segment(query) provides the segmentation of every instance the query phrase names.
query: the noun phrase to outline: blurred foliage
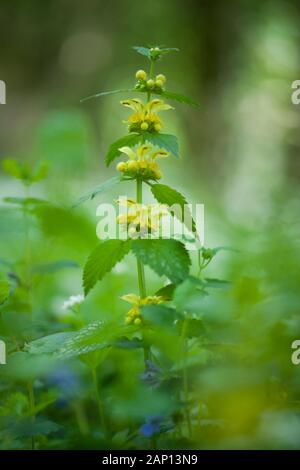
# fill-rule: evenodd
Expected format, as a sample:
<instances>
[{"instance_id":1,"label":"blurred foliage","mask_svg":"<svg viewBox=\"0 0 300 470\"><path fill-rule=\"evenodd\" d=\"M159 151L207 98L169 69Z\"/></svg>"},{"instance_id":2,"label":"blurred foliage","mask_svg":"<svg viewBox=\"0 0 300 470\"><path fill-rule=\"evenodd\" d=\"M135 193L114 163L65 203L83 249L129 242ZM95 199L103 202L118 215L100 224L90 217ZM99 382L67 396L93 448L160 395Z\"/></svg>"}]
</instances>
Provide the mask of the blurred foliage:
<instances>
[{"instance_id":1,"label":"blurred foliage","mask_svg":"<svg viewBox=\"0 0 300 470\"><path fill-rule=\"evenodd\" d=\"M109 4L101 1L81 2L41 2L2 2L0 23L1 49L1 79L7 81L7 105L1 107L1 156L4 170L1 174L0 235L0 339L6 342L9 364L0 366L0 449L165 448L246 448L299 449L300 411L300 371L291 362L291 344L300 334L299 154L298 109L290 101L291 82L299 77L299 1L196 2L191 0L138 3L120 0ZM121 261L81 303L65 311L62 304L71 295L82 293L81 272L89 252L97 246L95 207L105 197L101 190L81 207L71 208L76 200L114 174L105 167L104 158L110 142L119 137L122 113L113 97L79 104L82 97L117 86L132 87L137 58L130 48L135 44L161 43L181 48L174 61L166 57L161 71L173 77L171 89L181 89L201 102L200 112L181 107L169 127L180 134L182 160L168 163L165 172L191 201L205 202L206 245L232 248L202 253L205 277L194 258L189 277L172 279L176 283L162 290L162 280L150 268L146 270L149 293L166 296L168 304L142 307L149 326L143 340L134 326L124 326L126 307L119 297L136 289L135 263L132 254ZM153 344L153 356L144 368L143 341ZM113 184L109 190L112 197L119 195ZM185 415L188 409L190 417L191 432ZM142 67L147 59L138 55Z\"/></svg>"}]
</instances>

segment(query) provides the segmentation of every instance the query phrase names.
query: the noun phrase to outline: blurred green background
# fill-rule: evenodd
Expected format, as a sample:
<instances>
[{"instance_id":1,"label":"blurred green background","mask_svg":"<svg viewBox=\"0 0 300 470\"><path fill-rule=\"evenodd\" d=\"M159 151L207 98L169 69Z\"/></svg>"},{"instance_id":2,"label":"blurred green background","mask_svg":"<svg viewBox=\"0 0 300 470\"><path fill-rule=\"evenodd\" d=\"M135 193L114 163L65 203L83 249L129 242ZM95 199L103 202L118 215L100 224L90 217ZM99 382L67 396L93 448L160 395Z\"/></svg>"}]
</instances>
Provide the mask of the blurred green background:
<instances>
[{"instance_id":1,"label":"blurred green background","mask_svg":"<svg viewBox=\"0 0 300 470\"><path fill-rule=\"evenodd\" d=\"M17 301L5 319L7 329L15 328L27 340L64 329L61 304L69 295L81 293L81 269L89 253L97 243L95 210L99 202L113 200L119 194L117 190L72 211L69 207L84 193L115 174L114 165L107 170L103 159L109 144L127 132L122 120L128 117L118 102L128 95L113 96L81 103L79 99L100 91L133 86L136 69L148 67L147 60L130 49L133 45L158 44L179 48L180 52L171 54L158 64L157 71L166 75L168 88L191 96L200 103L200 110L178 105L165 117L166 131L178 135L182 157L180 161L169 159L163 162L164 182L183 192L190 202L205 203L205 246L227 246L235 250L222 252L208 269L210 276L230 280L234 286L229 291L216 293L198 307L213 339L228 342L227 351L214 351L213 356L195 351L198 360L193 366L194 396L200 416L194 446L205 448L232 447L299 448L300 414L300 369L291 364L291 342L300 337L299 306L300 302L299 193L300 165L299 108L291 103L291 83L299 77L300 6L298 0L272 1L201 1L157 0L68 1L6 1L1 3L0 26L0 77L7 85L7 105L0 105L0 158L12 157L32 163L48 160L49 170L47 180L32 187L29 195L49 200L57 208L30 222L31 263L37 270L59 260L72 261L77 267L47 270L36 279L30 301L36 327L27 332L27 307ZM129 258L117 266L81 305L85 323L107 317L123 318L127 308L118 296L137 291L134 258ZM112 414L119 419L120 429L125 415L139 419L143 410L143 391L134 389L135 383L127 384L117 365L119 360L134 376L140 365L132 356L127 360L116 354L102 372L112 399ZM19 211L1 201L0 210L0 267L2 276L23 270L25 223ZM0 197L24 196L24 188L2 172L0 182ZM161 280L147 269L149 291L153 292L161 286ZM120 373L118 387L106 378ZM163 395L156 412L168 409ZM229 347L239 343L238 357ZM136 393L135 404L127 398ZM53 447L62 445L55 441Z\"/></svg>"}]
</instances>

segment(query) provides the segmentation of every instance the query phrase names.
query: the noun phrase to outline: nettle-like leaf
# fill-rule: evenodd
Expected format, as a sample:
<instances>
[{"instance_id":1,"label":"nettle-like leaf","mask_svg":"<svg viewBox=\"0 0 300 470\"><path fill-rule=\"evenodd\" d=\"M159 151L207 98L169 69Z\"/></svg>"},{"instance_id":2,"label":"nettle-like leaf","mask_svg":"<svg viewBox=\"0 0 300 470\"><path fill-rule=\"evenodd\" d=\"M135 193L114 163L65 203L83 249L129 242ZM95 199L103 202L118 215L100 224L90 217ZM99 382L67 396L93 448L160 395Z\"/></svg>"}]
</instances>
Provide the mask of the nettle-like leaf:
<instances>
[{"instance_id":1,"label":"nettle-like leaf","mask_svg":"<svg viewBox=\"0 0 300 470\"><path fill-rule=\"evenodd\" d=\"M132 250L137 258L146 265L148 265L160 276L164 275L174 283L181 282L184 278L188 276L189 268L191 263L189 255L185 247L181 242L171 239L140 239L132 241Z\"/></svg>"},{"instance_id":2,"label":"nettle-like leaf","mask_svg":"<svg viewBox=\"0 0 300 470\"><path fill-rule=\"evenodd\" d=\"M108 191L119 184L120 182L124 180L121 175L117 175L107 180L91 191L78 199L77 202L71 207L75 208L87 201L89 200L93 200L95 197Z\"/></svg>"},{"instance_id":3,"label":"nettle-like leaf","mask_svg":"<svg viewBox=\"0 0 300 470\"><path fill-rule=\"evenodd\" d=\"M73 334L71 338L66 340L57 353L57 357L61 359L65 359L78 356L86 355L95 351L111 346L119 336L123 335L128 329L125 325L121 325L109 322L99 321L92 323Z\"/></svg>"},{"instance_id":4,"label":"nettle-like leaf","mask_svg":"<svg viewBox=\"0 0 300 470\"><path fill-rule=\"evenodd\" d=\"M177 48L157 47L133 46L133 49L138 53L142 55L147 57L150 60L156 60L160 58L162 56L168 54L172 52L177 52L180 50Z\"/></svg>"},{"instance_id":5,"label":"nettle-like leaf","mask_svg":"<svg viewBox=\"0 0 300 470\"><path fill-rule=\"evenodd\" d=\"M143 140L142 134L133 133L131 133L119 139L112 144L110 146L105 158L106 165L109 166L109 165L115 158L119 157L122 153L119 149L124 146L133 147L142 141L142 138Z\"/></svg>"},{"instance_id":6,"label":"nettle-like leaf","mask_svg":"<svg viewBox=\"0 0 300 470\"><path fill-rule=\"evenodd\" d=\"M153 133L146 132L142 134L144 143L145 142L147 141L154 145L160 148L162 148L169 152L174 156L179 159L179 149L178 142L176 136L170 134L154 133Z\"/></svg>"},{"instance_id":7,"label":"nettle-like leaf","mask_svg":"<svg viewBox=\"0 0 300 470\"><path fill-rule=\"evenodd\" d=\"M170 207L175 206L170 212L174 216L178 218L180 222L184 223L189 230L195 233L196 231L196 226L189 209L187 205L188 204L184 196L176 190L166 185L160 184L151 184L151 191L155 198L159 203L166 204Z\"/></svg>"},{"instance_id":8,"label":"nettle-like leaf","mask_svg":"<svg viewBox=\"0 0 300 470\"><path fill-rule=\"evenodd\" d=\"M84 267L83 278L83 283L85 295L93 288L97 281L102 279L106 273L110 272L113 267L130 251L130 240L123 240L113 239L109 240L101 241L99 245L92 251Z\"/></svg>"},{"instance_id":9,"label":"nettle-like leaf","mask_svg":"<svg viewBox=\"0 0 300 470\"><path fill-rule=\"evenodd\" d=\"M10 290L10 284L8 281L4 280L0 280L0 305L4 303L8 298Z\"/></svg>"},{"instance_id":10,"label":"nettle-like leaf","mask_svg":"<svg viewBox=\"0 0 300 470\"><path fill-rule=\"evenodd\" d=\"M102 97L116 94L132 92L137 91L133 88L130 89L121 89L113 90L102 92L100 92L84 98L80 100L80 102L84 102L88 100L100 97Z\"/></svg>"},{"instance_id":11,"label":"nettle-like leaf","mask_svg":"<svg viewBox=\"0 0 300 470\"><path fill-rule=\"evenodd\" d=\"M195 107L200 107L200 104L194 100L186 96L179 93L168 91L164 90L161 94L164 98L176 101L180 103L186 104Z\"/></svg>"},{"instance_id":12,"label":"nettle-like leaf","mask_svg":"<svg viewBox=\"0 0 300 470\"><path fill-rule=\"evenodd\" d=\"M44 337L33 341L25 345L24 350L30 354L38 354L36 355L45 354L51 354L58 353L58 352L64 343L75 335L73 332L61 332L50 335Z\"/></svg>"}]
</instances>

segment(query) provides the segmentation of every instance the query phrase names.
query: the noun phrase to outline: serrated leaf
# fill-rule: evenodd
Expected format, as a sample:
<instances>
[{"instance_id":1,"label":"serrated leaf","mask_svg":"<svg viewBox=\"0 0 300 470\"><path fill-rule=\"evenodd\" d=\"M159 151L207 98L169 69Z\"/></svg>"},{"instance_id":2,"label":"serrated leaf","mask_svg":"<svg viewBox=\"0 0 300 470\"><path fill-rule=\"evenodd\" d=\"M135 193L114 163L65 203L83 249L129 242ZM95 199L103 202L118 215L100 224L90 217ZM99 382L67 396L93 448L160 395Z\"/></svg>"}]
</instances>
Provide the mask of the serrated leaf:
<instances>
[{"instance_id":1,"label":"serrated leaf","mask_svg":"<svg viewBox=\"0 0 300 470\"><path fill-rule=\"evenodd\" d=\"M75 208L87 201L89 200L93 200L95 197L108 191L118 184L122 181L122 176L118 175L117 175L104 182L93 190L78 199L77 202L71 207Z\"/></svg>"},{"instance_id":2,"label":"serrated leaf","mask_svg":"<svg viewBox=\"0 0 300 470\"><path fill-rule=\"evenodd\" d=\"M179 151L178 142L176 136L170 134L154 133L146 133L142 134L144 142L148 141L152 144L158 146L156 147L162 148L169 152L177 158L179 158Z\"/></svg>"},{"instance_id":3,"label":"serrated leaf","mask_svg":"<svg viewBox=\"0 0 300 470\"><path fill-rule=\"evenodd\" d=\"M96 98L101 97L107 96L120 93L124 93L133 92L137 90L133 89L120 89L103 92L100 92L90 96L84 98L80 100L80 102L84 102L88 100Z\"/></svg>"},{"instance_id":4,"label":"serrated leaf","mask_svg":"<svg viewBox=\"0 0 300 470\"><path fill-rule=\"evenodd\" d=\"M117 337L125 333L125 331L129 328L124 325L113 324L110 322L98 321L88 325L77 332L63 344L57 354L57 358L64 359L88 354L90 353L107 347L113 344Z\"/></svg>"},{"instance_id":5,"label":"serrated leaf","mask_svg":"<svg viewBox=\"0 0 300 470\"><path fill-rule=\"evenodd\" d=\"M181 281L188 275L191 262L187 251L181 242L171 239L159 239L149 240L141 239L132 241L132 249L136 257L143 263L150 266L157 274L161 276L164 275L174 283L177 283Z\"/></svg>"},{"instance_id":6,"label":"serrated leaf","mask_svg":"<svg viewBox=\"0 0 300 470\"><path fill-rule=\"evenodd\" d=\"M62 333L57 333L50 335L44 337L33 341L25 345L24 350L30 354L52 354L57 353L64 343L72 337L74 336L74 332L60 332Z\"/></svg>"},{"instance_id":7,"label":"serrated leaf","mask_svg":"<svg viewBox=\"0 0 300 470\"><path fill-rule=\"evenodd\" d=\"M106 273L107 273L130 251L130 240L122 240L115 239L109 240L101 241L99 245L92 251L84 267L83 279L83 283L85 295L90 291L97 281L102 279Z\"/></svg>"},{"instance_id":8,"label":"serrated leaf","mask_svg":"<svg viewBox=\"0 0 300 470\"><path fill-rule=\"evenodd\" d=\"M121 155L122 152L118 149L125 146L132 147L136 145L141 142L143 138L142 134L132 133L129 134L119 139L112 144L111 144L107 153L105 157L105 161L107 166L116 158Z\"/></svg>"},{"instance_id":9,"label":"serrated leaf","mask_svg":"<svg viewBox=\"0 0 300 470\"><path fill-rule=\"evenodd\" d=\"M187 104L194 107L200 107L200 104L192 99L184 95L177 93L169 91L165 91L165 89L161 94L161 96L165 97L167 99L173 100L178 102L180 103Z\"/></svg>"},{"instance_id":10,"label":"serrated leaf","mask_svg":"<svg viewBox=\"0 0 300 470\"><path fill-rule=\"evenodd\" d=\"M4 303L8 298L10 290L10 285L8 281L4 280L0 280L0 305Z\"/></svg>"},{"instance_id":11,"label":"serrated leaf","mask_svg":"<svg viewBox=\"0 0 300 470\"><path fill-rule=\"evenodd\" d=\"M195 233L196 231L196 226L191 214L188 204L184 196L176 190L166 185L160 184L151 184L151 191L157 201L162 204L165 204L171 207L175 205L170 211L172 215L178 218L180 222L184 223L189 230Z\"/></svg>"}]
</instances>

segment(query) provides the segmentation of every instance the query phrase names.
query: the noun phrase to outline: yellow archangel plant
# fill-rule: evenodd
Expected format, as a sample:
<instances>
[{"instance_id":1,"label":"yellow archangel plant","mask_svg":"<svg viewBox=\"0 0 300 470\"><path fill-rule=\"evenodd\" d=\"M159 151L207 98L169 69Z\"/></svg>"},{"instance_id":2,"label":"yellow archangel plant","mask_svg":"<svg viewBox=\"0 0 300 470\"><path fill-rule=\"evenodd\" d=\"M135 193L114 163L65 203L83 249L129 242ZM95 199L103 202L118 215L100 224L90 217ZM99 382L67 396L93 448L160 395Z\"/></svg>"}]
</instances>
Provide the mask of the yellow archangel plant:
<instances>
[{"instance_id":1,"label":"yellow archangel plant","mask_svg":"<svg viewBox=\"0 0 300 470\"><path fill-rule=\"evenodd\" d=\"M141 330L144 346L145 361L151 357L151 349L143 333L147 325L143 317L143 310L146 306L160 304L168 299L162 295L147 295L144 265L149 265L159 276L164 275L175 285L185 279L189 275L190 258L183 242L173 239L149 239L144 236L159 230L162 217L169 212L174 215L171 208L176 203L182 208L187 202L184 196L174 189L158 183L163 176L157 160L168 157L179 158L179 150L176 136L161 132L164 126L159 112L175 109L164 100L170 100L197 106L195 102L186 96L166 90L166 77L161 73L154 75L155 64L168 54L178 49L161 47L135 47L136 52L148 58L150 62L149 72L140 69L135 73L136 83L132 89L98 93L86 99L118 93L130 93L144 96L144 100L135 96L122 100L120 104L134 111L125 122L128 126L129 133L115 142L109 147L105 160L107 165L122 155L124 159L115 166L120 175L106 182L86 197L81 198L81 202L89 199L123 181L134 181L136 186L136 197L132 199L127 198L117 200L119 206L126 208L127 212L118 216L117 221L129 233L129 240L102 240L99 245L91 254L85 266L83 280L86 294L108 271L130 251L136 256L138 277L139 293L123 295L122 299L131 303L132 307L126 315L125 323ZM143 204L143 183L148 185L158 203L152 204ZM195 225L192 220L191 229L195 236ZM183 219L179 216L180 220L185 223Z\"/></svg>"}]
</instances>

